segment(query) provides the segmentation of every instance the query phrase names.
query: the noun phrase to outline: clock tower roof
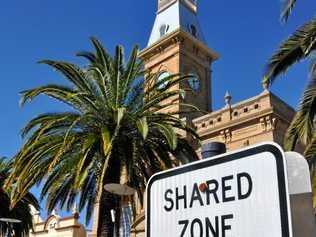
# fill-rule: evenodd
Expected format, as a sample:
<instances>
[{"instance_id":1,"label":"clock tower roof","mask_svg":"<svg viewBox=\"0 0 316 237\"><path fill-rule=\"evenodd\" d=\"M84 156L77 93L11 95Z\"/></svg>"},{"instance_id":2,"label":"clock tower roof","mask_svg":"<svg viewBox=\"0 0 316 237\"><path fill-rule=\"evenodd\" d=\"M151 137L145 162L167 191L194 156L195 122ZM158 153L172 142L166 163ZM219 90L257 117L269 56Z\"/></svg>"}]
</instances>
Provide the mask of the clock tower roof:
<instances>
[{"instance_id":1,"label":"clock tower roof","mask_svg":"<svg viewBox=\"0 0 316 237\"><path fill-rule=\"evenodd\" d=\"M155 21L147 47L149 47L157 42L165 36L178 30L181 30L189 33L201 42L205 43L204 37L197 16L197 0L158 0L158 10Z\"/></svg>"}]
</instances>

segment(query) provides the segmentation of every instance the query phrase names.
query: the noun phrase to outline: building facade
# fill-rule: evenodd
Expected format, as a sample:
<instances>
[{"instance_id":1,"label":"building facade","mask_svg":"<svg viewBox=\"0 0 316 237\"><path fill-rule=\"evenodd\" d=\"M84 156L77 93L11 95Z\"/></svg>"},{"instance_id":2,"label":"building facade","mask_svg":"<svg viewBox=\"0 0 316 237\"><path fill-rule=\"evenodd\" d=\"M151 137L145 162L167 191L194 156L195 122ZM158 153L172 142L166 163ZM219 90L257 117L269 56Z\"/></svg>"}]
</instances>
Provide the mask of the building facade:
<instances>
[{"instance_id":1,"label":"building facade","mask_svg":"<svg viewBox=\"0 0 316 237\"><path fill-rule=\"evenodd\" d=\"M196 0L158 0L158 8L156 17L148 43L147 47L140 52L140 56L144 62L146 70L160 73L158 80L162 79L171 74L190 74L191 78L187 81L180 82L174 89L182 89L187 91L184 96L175 99L197 106L201 111L184 116L185 121L196 128L197 132L201 138L203 144L211 142L221 142L225 143L228 151L234 150L265 141L273 141L282 145L286 131L295 113L294 109L268 90L264 84L261 93L238 103L232 104L232 97L228 92L224 95L222 108L216 111L212 111L212 64L219 58L218 54L207 45L203 32L198 20L198 10ZM41 220L38 213L34 213L34 230L30 237L52 236L75 237L97 236L98 213L99 209L96 204L93 222L93 228L92 233L88 235L82 225L78 223L78 214L76 213L69 217L62 218L54 213L45 220ZM144 210L139 204L136 208L137 214L132 226L131 237L145 237L145 217ZM177 111L186 112L186 108L174 105L163 112L172 112ZM197 152L201 154L200 147L196 146Z\"/></svg>"},{"instance_id":2,"label":"building facade","mask_svg":"<svg viewBox=\"0 0 316 237\"><path fill-rule=\"evenodd\" d=\"M158 10L154 24L147 47L139 54L144 62L146 70L160 73L158 80L175 73L188 74L193 76L187 81L179 83L176 87L178 89L190 89L183 97L178 99L196 106L204 113L195 113L186 117L186 121L195 127L202 141L202 144L216 141L225 143L229 151L266 141L273 141L282 145L286 131L295 113L294 109L268 90L267 85L263 85L262 93L235 104L231 104L232 98L228 92L224 97L224 107L216 111L212 111L211 91L212 93L212 63L219 58L218 54L207 46L202 30L197 18L198 8L195 0L158 0ZM138 207L137 216L132 227L132 237L140 237L145 236L145 219L144 210ZM166 111L184 111L184 108L174 106ZM200 148L196 147L199 154L200 154Z\"/></svg>"},{"instance_id":3,"label":"building facade","mask_svg":"<svg viewBox=\"0 0 316 237\"><path fill-rule=\"evenodd\" d=\"M78 218L79 220L79 215L77 211L73 211L73 215L66 217L60 217L55 211L45 220L41 220L40 213L33 208L32 212L33 216L33 229L30 233L30 237L89 237L83 225L79 223Z\"/></svg>"}]
</instances>

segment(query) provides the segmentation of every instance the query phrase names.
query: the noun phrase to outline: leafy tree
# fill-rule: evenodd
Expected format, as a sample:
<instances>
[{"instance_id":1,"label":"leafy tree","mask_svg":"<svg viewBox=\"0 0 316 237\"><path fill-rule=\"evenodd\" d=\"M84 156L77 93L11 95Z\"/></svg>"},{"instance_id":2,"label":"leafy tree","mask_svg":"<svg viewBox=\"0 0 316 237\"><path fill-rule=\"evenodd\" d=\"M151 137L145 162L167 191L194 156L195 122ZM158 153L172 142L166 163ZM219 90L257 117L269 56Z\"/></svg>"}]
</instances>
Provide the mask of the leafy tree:
<instances>
[{"instance_id":1,"label":"leafy tree","mask_svg":"<svg viewBox=\"0 0 316 237\"><path fill-rule=\"evenodd\" d=\"M179 82L188 79L184 76L174 75L158 81L158 73L143 72L143 63L138 59L138 47L134 48L128 61L124 62L124 49L117 45L114 57L109 54L96 39L92 37L92 43L96 52L82 52L78 54L88 60L87 67L82 68L70 63L59 61L46 60L39 62L52 67L63 75L70 86L51 84L22 92L21 104L32 100L40 95L45 95L64 103L70 107L69 111L58 113L47 113L39 115L28 123L23 130L22 135L27 140L15 158L14 171L6 184L11 184L12 180L17 180L13 201L15 203L36 183L43 181L42 197L47 197L47 207L50 212L55 206L70 209L78 197L80 210L87 208L86 220L89 221L95 202L100 201L98 236L112 236L113 227L110 216L110 209L118 203L116 197L104 191L104 184L109 183L119 183L122 175L126 174L127 184L136 189L141 201L146 184L151 174L164 169L172 167L180 163L186 163L197 159L197 155L186 139L177 133L182 131L197 138L195 131L179 118L183 115L176 112L162 113L167 109L178 104L196 110L193 106L181 103L178 99L182 91L174 88Z\"/></svg>"},{"instance_id":2,"label":"leafy tree","mask_svg":"<svg viewBox=\"0 0 316 237\"><path fill-rule=\"evenodd\" d=\"M315 125L316 103L316 65L313 60L310 71L310 80L304 92L299 105L298 111L291 124L288 130L285 142L285 148L288 150L294 150L297 144L301 142L306 146L305 154L310 166L312 176L314 193L316 194L316 132ZM295 31L290 37L281 44L279 48L270 59L267 68L263 81L266 83L271 85L277 78L295 64L305 59L312 58L316 48L316 18L313 18ZM281 15L281 19L286 22L290 15L292 10L296 3L296 0L287 0ZM316 208L316 195L314 195L314 208Z\"/></svg>"},{"instance_id":3,"label":"leafy tree","mask_svg":"<svg viewBox=\"0 0 316 237\"><path fill-rule=\"evenodd\" d=\"M0 158L0 218L10 218L17 219L21 221L21 223L13 224L12 227L16 237L28 236L29 232L33 226L32 221L32 217L30 205L39 210L39 205L35 197L30 193L26 193L24 197L19 200L12 209L10 209L11 203L10 201L11 189L7 192L4 191L3 186L6 179L10 174L12 170L12 162L5 161L5 158ZM10 227L4 222L0 222L0 236L5 236Z\"/></svg>"}]
</instances>

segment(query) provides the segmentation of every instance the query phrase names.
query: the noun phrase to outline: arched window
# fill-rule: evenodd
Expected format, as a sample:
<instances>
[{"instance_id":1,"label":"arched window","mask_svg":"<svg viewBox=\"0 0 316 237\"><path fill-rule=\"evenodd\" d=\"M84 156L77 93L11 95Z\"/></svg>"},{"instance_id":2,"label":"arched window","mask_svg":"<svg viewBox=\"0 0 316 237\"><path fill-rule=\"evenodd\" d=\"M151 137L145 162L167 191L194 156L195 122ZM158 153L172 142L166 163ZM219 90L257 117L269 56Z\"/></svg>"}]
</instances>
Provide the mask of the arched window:
<instances>
[{"instance_id":1,"label":"arched window","mask_svg":"<svg viewBox=\"0 0 316 237\"><path fill-rule=\"evenodd\" d=\"M169 25L163 24L160 26L159 32L160 30L160 37L164 36L168 31L169 29Z\"/></svg>"},{"instance_id":2,"label":"arched window","mask_svg":"<svg viewBox=\"0 0 316 237\"><path fill-rule=\"evenodd\" d=\"M196 27L192 24L190 26L190 30L191 34L195 37L197 37L197 31Z\"/></svg>"}]
</instances>

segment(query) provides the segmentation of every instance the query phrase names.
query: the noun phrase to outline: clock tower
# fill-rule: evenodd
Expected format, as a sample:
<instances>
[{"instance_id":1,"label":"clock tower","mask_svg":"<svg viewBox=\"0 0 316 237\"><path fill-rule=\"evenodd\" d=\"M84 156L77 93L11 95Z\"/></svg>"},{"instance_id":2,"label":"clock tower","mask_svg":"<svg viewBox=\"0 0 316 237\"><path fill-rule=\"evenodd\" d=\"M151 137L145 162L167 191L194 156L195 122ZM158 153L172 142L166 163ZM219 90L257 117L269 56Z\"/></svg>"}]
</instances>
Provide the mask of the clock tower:
<instances>
[{"instance_id":1,"label":"clock tower","mask_svg":"<svg viewBox=\"0 0 316 237\"><path fill-rule=\"evenodd\" d=\"M144 62L146 70L160 73L158 80L172 74L190 75L193 77L178 84L176 89L184 89L186 92L183 98L177 98L183 102L195 105L203 112L210 112L212 107L211 100L211 66L212 62L218 59L218 55L212 50L208 48L198 21L197 14L197 0L158 0L158 10L147 47L141 51L140 56ZM171 107L165 112L176 111L185 112L185 108L176 105ZM196 113L186 115L187 119L191 120L194 118L203 115L200 113Z\"/></svg>"}]
</instances>

